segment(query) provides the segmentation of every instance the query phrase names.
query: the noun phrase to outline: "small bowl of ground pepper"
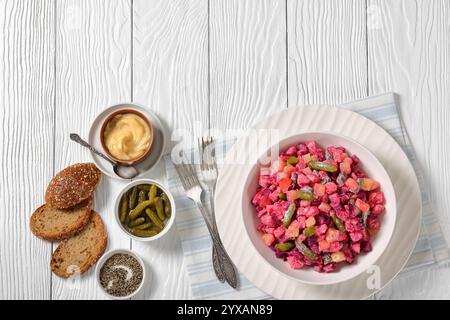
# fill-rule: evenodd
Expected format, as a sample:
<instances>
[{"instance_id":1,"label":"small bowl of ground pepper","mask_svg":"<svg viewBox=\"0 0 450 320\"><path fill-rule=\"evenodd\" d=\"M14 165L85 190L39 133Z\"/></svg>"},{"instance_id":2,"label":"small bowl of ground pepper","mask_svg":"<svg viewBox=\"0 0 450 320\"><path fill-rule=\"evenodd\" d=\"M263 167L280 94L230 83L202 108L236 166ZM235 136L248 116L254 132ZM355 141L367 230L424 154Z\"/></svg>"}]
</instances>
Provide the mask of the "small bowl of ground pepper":
<instances>
[{"instance_id":1,"label":"small bowl of ground pepper","mask_svg":"<svg viewBox=\"0 0 450 320\"><path fill-rule=\"evenodd\" d=\"M99 285L105 295L112 299L121 300L129 299L137 295L143 287L145 280L145 266L142 259L132 251L125 249L115 249L104 254L97 265L96 272L96 278Z\"/></svg>"}]
</instances>

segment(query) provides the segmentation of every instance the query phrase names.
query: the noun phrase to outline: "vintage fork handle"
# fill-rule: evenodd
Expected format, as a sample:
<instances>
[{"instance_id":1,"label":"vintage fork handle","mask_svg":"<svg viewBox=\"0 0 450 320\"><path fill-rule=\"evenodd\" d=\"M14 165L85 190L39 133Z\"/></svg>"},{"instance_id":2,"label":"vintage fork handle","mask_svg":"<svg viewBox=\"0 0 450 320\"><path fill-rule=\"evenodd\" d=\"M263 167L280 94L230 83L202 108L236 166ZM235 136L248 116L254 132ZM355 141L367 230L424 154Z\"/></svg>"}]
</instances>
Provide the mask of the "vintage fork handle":
<instances>
[{"instance_id":1,"label":"vintage fork handle","mask_svg":"<svg viewBox=\"0 0 450 320\"><path fill-rule=\"evenodd\" d=\"M213 246L212 251L212 259L214 271L216 275L216 276L221 283L225 282L225 277L221 267L220 259L215 246ZM217 233L217 227L215 218L214 207L214 190L211 189L213 188L209 188L210 197L210 202L212 222L212 228L213 226L215 232Z\"/></svg>"},{"instance_id":2,"label":"vintage fork handle","mask_svg":"<svg viewBox=\"0 0 450 320\"><path fill-rule=\"evenodd\" d=\"M231 260L225 250L223 246L217 233L211 225L207 217L207 213L206 209L201 201L196 201L196 203L203 216L209 232L212 238L213 244L217 254L220 267L225 279L230 286L235 289L237 288L237 278L235 269Z\"/></svg>"}]
</instances>

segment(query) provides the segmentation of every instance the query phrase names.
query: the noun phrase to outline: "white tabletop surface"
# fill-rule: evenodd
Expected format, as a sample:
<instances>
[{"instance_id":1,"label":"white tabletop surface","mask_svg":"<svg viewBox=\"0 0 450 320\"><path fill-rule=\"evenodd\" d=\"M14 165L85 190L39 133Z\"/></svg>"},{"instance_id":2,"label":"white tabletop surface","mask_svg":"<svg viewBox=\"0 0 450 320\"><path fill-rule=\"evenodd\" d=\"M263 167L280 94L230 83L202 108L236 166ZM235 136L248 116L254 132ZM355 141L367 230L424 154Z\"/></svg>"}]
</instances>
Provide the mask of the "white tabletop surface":
<instances>
[{"instance_id":1,"label":"white tabletop surface","mask_svg":"<svg viewBox=\"0 0 450 320\"><path fill-rule=\"evenodd\" d=\"M1 126L0 243L0 299L105 299L97 287L92 270L75 282L60 279L50 272L49 259L57 245L34 238L28 228L29 216L42 201L47 184L56 172L72 163L89 160L89 153L68 140L70 131L87 136L90 124L97 114L110 105L123 101L133 101L147 106L158 114L170 130L183 129L194 138L209 128L241 130L273 111L301 104L318 103L336 104L389 91L399 93L402 114L420 161L429 179L428 185L445 231L449 236L450 159L450 3L446 0L126 0L0 0L0 122ZM151 283L140 298L151 299L190 299L190 290L176 228L163 240L150 243L131 242L118 229L112 216L114 198L124 183L105 178L96 193L95 208L104 218L109 234L109 248L131 247L145 259L151 269ZM450 270L427 271L394 281L379 294L379 298L450 298ZM147 176L164 181L163 165Z\"/></svg>"}]
</instances>

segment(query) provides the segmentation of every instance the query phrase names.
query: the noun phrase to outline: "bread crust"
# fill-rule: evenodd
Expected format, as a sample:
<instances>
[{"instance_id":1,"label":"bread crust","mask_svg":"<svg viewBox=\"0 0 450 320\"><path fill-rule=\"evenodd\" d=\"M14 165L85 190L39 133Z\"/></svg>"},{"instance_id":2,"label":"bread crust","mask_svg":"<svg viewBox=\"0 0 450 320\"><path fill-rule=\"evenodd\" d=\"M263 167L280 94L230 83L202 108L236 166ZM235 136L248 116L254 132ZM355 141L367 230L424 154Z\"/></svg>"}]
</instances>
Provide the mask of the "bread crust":
<instances>
[{"instance_id":1,"label":"bread crust","mask_svg":"<svg viewBox=\"0 0 450 320\"><path fill-rule=\"evenodd\" d=\"M54 208L61 209L65 209L70 208L78 204L92 196L100 181L101 173L99 169L92 163L78 163L64 169L52 178L46 190L45 199L46 203Z\"/></svg>"},{"instance_id":2,"label":"bread crust","mask_svg":"<svg viewBox=\"0 0 450 320\"><path fill-rule=\"evenodd\" d=\"M33 234L39 238L44 239L42 240L56 241L65 239L75 235L84 229L87 224L90 220L91 216L92 203L93 203L92 196L78 205L84 206L82 207L77 206L71 209L54 209L46 204L41 206L35 210L30 219L30 228ZM39 222L40 215L44 213L45 210L51 210L66 211L58 213L61 215L66 214L70 215L74 213L75 210L82 210L80 218L75 221L72 225L68 225L64 227L64 230L51 232L44 230L40 227ZM61 223L65 223L62 220Z\"/></svg>"},{"instance_id":3,"label":"bread crust","mask_svg":"<svg viewBox=\"0 0 450 320\"><path fill-rule=\"evenodd\" d=\"M74 241L79 241L84 232L88 232L87 231L91 223L95 224L95 228L98 234L94 242L94 245L100 244L98 249L93 256L91 256L86 260L81 262L81 265L77 266L76 272L82 274L95 264L105 251L107 244L107 235L104 224L100 216L96 211L92 211L91 216L89 223L84 230L77 235L71 238L64 240L60 243L58 247L52 255L50 266L53 273L60 277L64 278L68 278L74 274L74 272L70 270L64 270L60 267L64 258L66 247L72 244L73 245ZM86 245L86 249L88 249L88 245Z\"/></svg>"}]
</instances>

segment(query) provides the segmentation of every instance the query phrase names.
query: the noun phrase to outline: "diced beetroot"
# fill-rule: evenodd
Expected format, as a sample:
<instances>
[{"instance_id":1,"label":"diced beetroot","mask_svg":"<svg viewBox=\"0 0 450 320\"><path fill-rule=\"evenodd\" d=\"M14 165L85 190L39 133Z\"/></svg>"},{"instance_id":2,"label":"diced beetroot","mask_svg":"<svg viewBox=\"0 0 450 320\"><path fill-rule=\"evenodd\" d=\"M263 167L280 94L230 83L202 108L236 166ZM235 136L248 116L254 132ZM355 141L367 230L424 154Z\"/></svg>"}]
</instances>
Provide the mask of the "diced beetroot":
<instances>
[{"instance_id":1,"label":"diced beetroot","mask_svg":"<svg viewBox=\"0 0 450 320\"><path fill-rule=\"evenodd\" d=\"M304 263L298 258L294 256L288 256L286 259L289 264L291 268L296 270L298 269L302 269L304 267Z\"/></svg>"},{"instance_id":2,"label":"diced beetroot","mask_svg":"<svg viewBox=\"0 0 450 320\"><path fill-rule=\"evenodd\" d=\"M272 174L277 173L280 169L280 162L281 161L277 160L273 162L270 167L270 173Z\"/></svg>"},{"instance_id":3,"label":"diced beetroot","mask_svg":"<svg viewBox=\"0 0 450 320\"><path fill-rule=\"evenodd\" d=\"M274 231L275 229L275 228L262 225L262 226L261 230L266 233L268 234L272 234L272 236Z\"/></svg>"},{"instance_id":4,"label":"diced beetroot","mask_svg":"<svg viewBox=\"0 0 450 320\"><path fill-rule=\"evenodd\" d=\"M384 204L384 196L382 192L380 191L371 191L369 195L369 202L372 207L376 205L377 204Z\"/></svg>"},{"instance_id":5,"label":"diced beetroot","mask_svg":"<svg viewBox=\"0 0 450 320\"><path fill-rule=\"evenodd\" d=\"M338 148L334 148L332 154L334 161L338 162L342 162L342 155L344 152L343 150Z\"/></svg>"},{"instance_id":6,"label":"diced beetroot","mask_svg":"<svg viewBox=\"0 0 450 320\"><path fill-rule=\"evenodd\" d=\"M357 254L359 254L361 250L361 246L359 242L355 242L357 243L352 243L350 247L351 247L352 251L353 251Z\"/></svg>"},{"instance_id":7,"label":"diced beetroot","mask_svg":"<svg viewBox=\"0 0 450 320\"><path fill-rule=\"evenodd\" d=\"M293 146L289 147L286 151L285 154L289 156L293 156L296 155L297 150L296 147L297 146Z\"/></svg>"},{"instance_id":8,"label":"diced beetroot","mask_svg":"<svg viewBox=\"0 0 450 320\"><path fill-rule=\"evenodd\" d=\"M379 182L376 181L372 179L368 178L362 178L361 181L361 189L365 191L371 191L376 189L380 186Z\"/></svg>"},{"instance_id":9,"label":"diced beetroot","mask_svg":"<svg viewBox=\"0 0 450 320\"><path fill-rule=\"evenodd\" d=\"M318 147L315 141L310 141L306 143L308 149L311 154L317 154Z\"/></svg>"},{"instance_id":10,"label":"diced beetroot","mask_svg":"<svg viewBox=\"0 0 450 320\"><path fill-rule=\"evenodd\" d=\"M309 207L311 204L311 202L307 200L301 200L300 203L300 207Z\"/></svg>"},{"instance_id":11,"label":"diced beetroot","mask_svg":"<svg viewBox=\"0 0 450 320\"><path fill-rule=\"evenodd\" d=\"M373 218L369 217L367 220L367 224L368 230L371 235L375 235L378 233L381 224L379 219L377 218Z\"/></svg>"},{"instance_id":12,"label":"diced beetroot","mask_svg":"<svg viewBox=\"0 0 450 320\"><path fill-rule=\"evenodd\" d=\"M252 203L259 206L259 207L263 208L268 205L272 204L272 201L269 196L270 194L270 190L266 189L261 189L254 197L252 200Z\"/></svg>"},{"instance_id":13,"label":"diced beetroot","mask_svg":"<svg viewBox=\"0 0 450 320\"><path fill-rule=\"evenodd\" d=\"M333 182L329 182L325 184L325 190L328 195L335 193L337 190L337 185Z\"/></svg>"},{"instance_id":14,"label":"diced beetroot","mask_svg":"<svg viewBox=\"0 0 450 320\"><path fill-rule=\"evenodd\" d=\"M276 222L273 218L273 217L269 215L265 215L261 217L261 223L267 226L274 227L276 227Z\"/></svg>"},{"instance_id":15,"label":"diced beetroot","mask_svg":"<svg viewBox=\"0 0 450 320\"><path fill-rule=\"evenodd\" d=\"M356 155L352 155L351 158L353 162L353 164L358 165L360 162L359 156L358 158Z\"/></svg>"},{"instance_id":16,"label":"diced beetroot","mask_svg":"<svg viewBox=\"0 0 450 320\"><path fill-rule=\"evenodd\" d=\"M272 192L270 193L269 197L272 202L275 202L279 200L280 190L281 189L277 188Z\"/></svg>"},{"instance_id":17,"label":"diced beetroot","mask_svg":"<svg viewBox=\"0 0 450 320\"><path fill-rule=\"evenodd\" d=\"M363 251L367 253L368 252L372 251L372 247L371 243L367 241L368 242L365 242L363 247Z\"/></svg>"},{"instance_id":18,"label":"diced beetroot","mask_svg":"<svg viewBox=\"0 0 450 320\"><path fill-rule=\"evenodd\" d=\"M358 232L350 232L350 237L352 241L353 242L357 242L361 240L363 238L362 233Z\"/></svg>"},{"instance_id":19,"label":"diced beetroot","mask_svg":"<svg viewBox=\"0 0 450 320\"><path fill-rule=\"evenodd\" d=\"M310 181L312 183L317 183L321 181L321 179L319 175L317 174L311 173L313 174L308 174L307 177Z\"/></svg>"},{"instance_id":20,"label":"diced beetroot","mask_svg":"<svg viewBox=\"0 0 450 320\"><path fill-rule=\"evenodd\" d=\"M381 214L385 211L385 209L384 205L376 204L378 205L376 205L372 208L371 213L373 216L377 216Z\"/></svg>"},{"instance_id":21,"label":"diced beetroot","mask_svg":"<svg viewBox=\"0 0 450 320\"><path fill-rule=\"evenodd\" d=\"M309 217L317 215L319 212L319 210L317 206L312 206L308 208L306 209L308 209L306 213L306 217Z\"/></svg>"},{"instance_id":22,"label":"diced beetroot","mask_svg":"<svg viewBox=\"0 0 450 320\"><path fill-rule=\"evenodd\" d=\"M334 194L329 195L329 199L331 203L332 208L333 207L337 207L336 206L340 205L340 198L338 194L336 193L332 193Z\"/></svg>"},{"instance_id":23,"label":"diced beetroot","mask_svg":"<svg viewBox=\"0 0 450 320\"><path fill-rule=\"evenodd\" d=\"M303 242L306 238L306 236L302 234L301 234L297 237L296 241L301 242Z\"/></svg>"},{"instance_id":24,"label":"diced beetroot","mask_svg":"<svg viewBox=\"0 0 450 320\"><path fill-rule=\"evenodd\" d=\"M328 252L338 252L340 249L340 245L338 241L336 241L331 243L330 242L330 247L328 248Z\"/></svg>"},{"instance_id":25,"label":"diced beetroot","mask_svg":"<svg viewBox=\"0 0 450 320\"><path fill-rule=\"evenodd\" d=\"M283 236L284 236L285 232L286 232L286 228L282 225L278 227L274 230L274 232L273 233L275 237L279 239Z\"/></svg>"},{"instance_id":26,"label":"diced beetroot","mask_svg":"<svg viewBox=\"0 0 450 320\"><path fill-rule=\"evenodd\" d=\"M279 201L271 205L266 207L267 209L267 213L271 216L275 217L278 220L282 220L287 209L289 205L289 202L287 201Z\"/></svg>"},{"instance_id":27,"label":"diced beetroot","mask_svg":"<svg viewBox=\"0 0 450 320\"><path fill-rule=\"evenodd\" d=\"M319 235L325 234L328 228L329 227L325 224L320 225L317 229L316 227L316 234Z\"/></svg>"},{"instance_id":28,"label":"diced beetroot","mask_svg":"<svg viewBox=\"0 0 450 320\"><path fill-rule=\"evenodd\" d=\"M331 206L328 204L323 202L318 206L320 207L318 207L320 211L327 212L329 212L331 210Z\"/></svg>"},{"instance_id":29,"label":"diced beetroot","mask_svg":"<svg viewBox=\"0 0 450 320\"><path fill-rule=\"evenodd\" d=\"M271 246L275 240L275 237L271 234L263 234L265 235L261 235L263 236L261 237L263 241L266 245L267 246Z\"/></svg>"},{"instance_id":30,"label":"diced beetroot","mask_svg":"<svg viewBox=\"0 0 450 320\"><path fill-rule=\"evenodd\" d=\"M297 218L298 224L299 222L299 227L300 229L304 229L306 226L306 217L303 215L298 215Z\"/></svg>"},{"instance_id":31,"label":"diced beetroot","mask_svg":"<svg viewBox=\"0 0 450 320\"><path fill-rule=\"evenodd\" d=\"M307 218L305 222L306 226L307 227L314 226L316 224L316 220L315 220L314 216L309 216L311 217Z\"/></svg>"},{"instance_id":32,"label":"diced beetroot","mask_svg":"<svg viewBox=\"0 0 450 320\"><path fill-rule=\"evenodd\" d=\"M307 176L301 173L299 175L298 173L297 180L297 184L300 186L307 185L311 182L310 181Z\"/></svg>"},{"instance_id":33,"label":"diced beetroot","mask_svg":"<svg viewBox=\"0 0 450 320\"><path fill-rule=\"evenodd\" d=\"M318 197L322 197L325 193L325 185L317 183L315 183L314 186L314 194Z\"/></svg>"},{"instance_id":34,"label":"diced beetroot","mask_svg":"<svg viewBox=\"0 0 450 320\"><path fill-rule=\"evenodd\" d=\"M259 178L259 185L264 188L268 188L272 183L272 177L269 175L260 175Z\"/></svg>"},{"instance_id":35,"label":"diced beetroot","mask_svg":"<svg viewBox=\"0 0 450 320\"><path fill-rule=\"evenodd\" d=\"M347 234L344 232L339 232L339 234L338 241L343 242L341 241L346 241L347 239Z\"/></svg>"},{"instance_id":36,"label":"diced beetroot","mask_svg":"<svg viewBox=\"0 0 450 320\"><path fill-rule=\"evenodd\" d=\"M336 264L335 263L331 263L326 265L323 267L323 272L328 273L333 272L335 270L336 266Z\"/></svg>"},{"instance_id":37,"label":"diced beetroot","mask_svg":"<svg viewBox=\"0 0 450 320\"><path fill-rule=\"evenodd\" d=\"M361 210L361 212L365 212L369 210L370 208L369 204L365 202L358 198L355 203L355 206Z\"/></svg>"},{"instance_id":38,"label":"diced beetroot","mask_svg":"<svg viewBox=\"0 0 450 320\"><path fill-rule=\"evenodd\" d=\"M303 155L309 152L307 147L306 144L302 143L301 143L297 145L297 150L298 152L296 153L301 153L299 154Z\"/></svg>"}]
</instances>

